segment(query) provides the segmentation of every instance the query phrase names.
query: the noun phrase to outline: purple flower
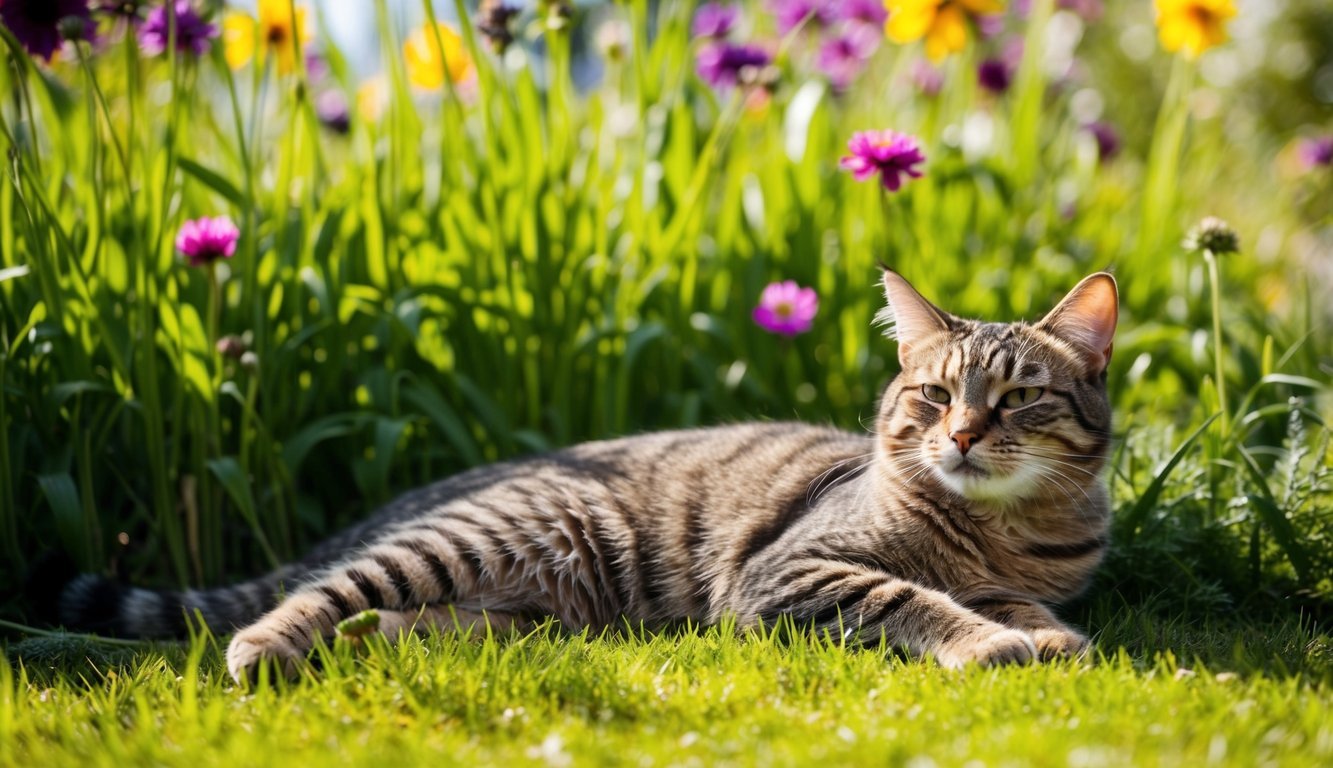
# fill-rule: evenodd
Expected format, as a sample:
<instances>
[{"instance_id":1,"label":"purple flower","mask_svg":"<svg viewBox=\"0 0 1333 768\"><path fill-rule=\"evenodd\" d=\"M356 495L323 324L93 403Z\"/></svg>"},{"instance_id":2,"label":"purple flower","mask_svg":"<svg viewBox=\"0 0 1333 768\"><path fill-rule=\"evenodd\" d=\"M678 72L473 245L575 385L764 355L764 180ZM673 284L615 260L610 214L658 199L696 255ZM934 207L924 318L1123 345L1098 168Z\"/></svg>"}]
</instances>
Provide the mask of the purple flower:
<instances>
[{"instance_id":1,"label":"purple flower","mask_svg":"<svg viewBox=\"0 0 1333 768\"><path fill-rule=\"evenodd\" d=\"M774 14L779 33L785 35L803 24L815 26L823 26L831 24L839 19L837 6L825 0L770 0L767 4L770 11Z\"/></svg>"},{"instance_id":2,"label":"purple flower","mask_svg":"<svg viewBox=\"0 0 1333 768\"><path fill-rule=\"evenodd\" d=\"M219 259L230 258L234 255L240 232L235 224L226 216L204 217L184 222L176 238L176 247L185 257L189 265L195 267L206 266Z\"/></svg>"},{"instance_id":3,"label":"purple flower","mask_svg":"<svg viewBox=\"0 0 1333 768\"><path fill-rule=\"evenodd\" d=\"M218 37L219 31L217 27L201 18L193 9L187 0L175 0L176 47L179 52L201 56L209 50L212 39ZM140 46L148 56L163 54L169 44L171 19L166 4L152 8L138 34Z\"/></svg>"},{"instance_id":4,"label":"purple flower","mask_svg":"<svg viewBox=\"0 0 1333 768\"><path fill-rule=\"evenodd\" d=\"M860 74L876 50L882 33L873 28L862 25L849 26L842 34L827 38L821 45L816 56L816 66L826 76L836 89L841 90L847 88Z\"/></svg>"},{"instance_id":5,"label":"purple flower","mask_svg":"<svg viewBox=\"0 0 1333 768\"><path fill-rule=\"evenodd\" d=\"M887 19L887 13L883 0L842 0L833 4L833 13L837 19L873 28L882 32L882 28Z\"/></svg>"},{"instance_id":6,"label":"purple flower","mask_svg":"<svg viewBox=\"0 0 1333 768\"><path fill-rule=\"evenodd\" d=\"M708 1L699 7L694 17L691 30L694 38L726 38L732 30L738 17L738 9L733 6Z\"/></svg>"},{"instance_id":7,"label":"purple flower","mask_svg":"<svg viewBox=\"0 0 1333 768\"><path fill-rule=\"evenodd\" d=\"M347 100L341 92L336 90L329 90L319 95L316 100L315 109L319 120L328 128L338 134L347 134L350 129L350 115Z\"/></svg>"},{"instance_id":8,"label":"purple flower","mask_svg":"<svg viewBox=\"0 0 1333 768\"><path fill-rule=\"evenodd\" d=\"M933 65L927 59L917 59L913 64L911 76L913 84L922 95L929 97L937 96L942 89L944 82L944 74L941 69Z\"/></svg>"},{"instance_id":9,"label":"purple flower","mask_svg":"<svg viewBox=\"0 0 1333 768\"><path fill-rule=\"evenodd\" d=\"M1306 139L1301 142L1300 149L1300 156L1307 169L1313 169L1317 167L1327 167L1333 164L1333 134L1319 137Z\"/></svg>"},{"instance_id":10,"label":"purple flower","mask_svg":"<svg viewBox=\"0 0 1333 768\"><path fill-rule=\"evenodd\" d=\"M753 319L761 327L770 332L791 337L808 331L818 310L818 297L814 289L801 287L793 280L768 284L762 293L759 304L753 311Z\"/></svg>"},{"instance_id":11,"label":"purple flower","mask_svg":"<svg viewBox=\"0 0 1333 768\"><path fill-rule=\"evenodd\" d=\"M915 137L889 130L855 132L848 144L850 155L841 158L840 167L851 172L857 181L864 181L879 173L883 187L890 191L898 191L904 182L902 177L918 178L923 175L915 166L926 161Z\"/></svg>"},{"instance_id":12,"label":"purple flower","mask_svg":"<svg viewBox=\"0 0 1333 768\"><path fill-rule=\"evenodd\" d=\"M33 56L50 60L62 43L61 22L67 18L75 18L80 24L84 32L79 36L85 38L91 33L93 26L88 0L0 0L0 21ZM74 28L75 24L66 24L66 29Z\"/></svg>"},{"instance_id":13,"label":"purple flower","mask_svg":"<svg viewBox=\"0 0 1333 768\"><path fill-rule=\"evenodd\" d=\"M1013 74L1008 63L1001 59L995 58L987 58L978 65L977 75L979 84L986 90L996 94L1001 94L1007 91L1011 84Z\"/></svg>"},{"instance_id":14,"label":"purple flower","mask_svg":"<svg viewBox=\"0 0 1333 768\"><path fill-rule=\"evenodd\" d=\"M1098 157L1100 162L1107 162L1113 159L1119 153L1121 142L1118 132L1107 122L1094 121L1085 125L1084 129L1094 138L1098 149Z\"/></svg>"},{"instance_id":15,"label":"purple flower","mask_svg":"<svg viewBox=\"0 0 1333 768\"><path fill-rule=\"evenodd\" d=\"M770 64L773 57L761 46L718 41L702 47L696 56L696 70L700 78L715 88L723 89L732 87L752 76L751 71L756 71Z\"/></svg>"}]
</instances>

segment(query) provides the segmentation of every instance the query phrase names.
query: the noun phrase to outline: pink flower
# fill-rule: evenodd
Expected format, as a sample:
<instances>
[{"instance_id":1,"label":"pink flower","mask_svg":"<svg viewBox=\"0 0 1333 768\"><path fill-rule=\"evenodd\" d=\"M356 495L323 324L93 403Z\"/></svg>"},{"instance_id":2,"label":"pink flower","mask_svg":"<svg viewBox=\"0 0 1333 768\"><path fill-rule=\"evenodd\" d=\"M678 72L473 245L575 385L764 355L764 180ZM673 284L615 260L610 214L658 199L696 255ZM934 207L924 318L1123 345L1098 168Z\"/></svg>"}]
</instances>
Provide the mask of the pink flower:
<instances>
[{"instance_id":1,"label":"pink flower","mask_svg":"<svg viewBox=\"0 0 1333 768\"><path fill-rule=\"evenodd\" d=\"M190 266L197 267L206 266L219 259L230 258L234 255L240 232L235 224L226 216L204 217L184 222L176 238L176 247L183 255Z\"/></svg>"},{"instance_id":2,"label":"pink flower","mask_svg":"<svg viewBox=\"0 0 1333 768\"><path fill-rule=\"evenodd\" d=\"M753 319L761 327L770 332L791 337L808 331L818 310L818 298L814 288L802 288L794 281L789 281L770 283L762 293L759 305L753 310Z\"/></svg>"},{"instance_id":3,"label":"pink flower","mask_svg":"<svg viewBox=\"0 0 1333 768\"><path fill-rule=\"evenodd\" d=\"M865 181L877 173L881 175L882 186L889 191L898 191L904 182L902 177L919 178L924 174L914 167L926 160L915 137L890 130L855 132L848 144L850 155L841 158L840 167L851 172L857 181Z\"/></svg>"}]
</instances>

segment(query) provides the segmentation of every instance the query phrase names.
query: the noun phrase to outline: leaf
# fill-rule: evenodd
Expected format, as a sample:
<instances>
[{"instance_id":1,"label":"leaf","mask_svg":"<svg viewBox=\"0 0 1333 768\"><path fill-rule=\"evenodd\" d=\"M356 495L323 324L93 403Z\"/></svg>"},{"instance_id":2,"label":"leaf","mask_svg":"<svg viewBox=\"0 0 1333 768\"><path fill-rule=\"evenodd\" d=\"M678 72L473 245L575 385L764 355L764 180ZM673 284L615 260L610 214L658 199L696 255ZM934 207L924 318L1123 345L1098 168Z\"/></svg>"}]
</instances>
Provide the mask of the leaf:
<instances>
[{"instance_id":1,"label":"leaf","mask_svg":"<svg viewBox=\"0 0 1333 768\"><path fill-rule=\"evenodd\" d=\"M414 378L409 378L402 387L401 394L404 400L416 410L425 414L445 435L451 447L455 449L469 466L475 466L481 464L483 460L480 450L465 424L452 407L435 388Z\"/></svg>"},{"instance_id":2,"label":"leaf","mask_svg":"<svg viewBox=\"0 0 1333 768\"><path fill-rule=\"evenodd\" d=\"M184 157L177 157L179 168L232 203L238 208L246 209L246 197L233 184L220 174L194 161Z\"/></svg>"},{"instance_id":3,"label":"leaf","mask_svg":"<svg viewBox=\"0 0 1333 768\"><path fill-rule=\"evenodd\" d=\"M338 413L317 420L309 424L283 443L282 454L290 476L295 478L301 466L309 453L318 443L331 438L350 434L362 428L374 416L366 413Z\"/></svg>"},{"instance_id":4,"label":"leaf","mask_svg":"<svg viewBox=\"0 0 1333 768\"><path fill-rule=\"evenodd\" d=\"M1297 572L1302 583L1311 583L1311 565L1309 557L1301 543L1299 535L1289 519L1278 504L1269 487L1263 471L1251 453L1244 446L1238 446L1238 451L1244 460L1244 464L1256 487L1260 490L1260 494L1247 494L1245 498L1258 513Z\"/></svg>"},{"instance_id":5,"label":"leaf","mask_svg":"<svg viewBox=\"0 0 1333 768\"><path fill-rule=\"evenodd\" d=\"M249 477L235 457L226 456L206 461L208 469L221 484L237 507L255 535L271 565L276 568L281 564L281 560L272 549L259 521L256 506L250 488Z\"/></svg>"},{"instance_id":6,"label":"leaf","mask_svg":"<svg viewBox=\"0 0 1333 768\"><path fill-rule=\"evenodd\" d=\"M1221 413L1214 413L1181 443L1170 458L1158 472L1135 504L1124 517L1123 525L1130 538L1134 537L1146 518L1149 512L1156 503L1170 474L1205 430L1219 417Z\"/></svg>"},{"instance_id":7,"label":"leaf","mask_svg":"<svg viewBox=\"0 0 1333 768\"><path fill-rule=\"evenodd\" d=\"M38 484L54 516L56 527L66 551L78 554L81 560L86 559L85 542L83 535L83 516L76 484L68 472L41 474L37 478Z\"/></svg>"}]
</instances>

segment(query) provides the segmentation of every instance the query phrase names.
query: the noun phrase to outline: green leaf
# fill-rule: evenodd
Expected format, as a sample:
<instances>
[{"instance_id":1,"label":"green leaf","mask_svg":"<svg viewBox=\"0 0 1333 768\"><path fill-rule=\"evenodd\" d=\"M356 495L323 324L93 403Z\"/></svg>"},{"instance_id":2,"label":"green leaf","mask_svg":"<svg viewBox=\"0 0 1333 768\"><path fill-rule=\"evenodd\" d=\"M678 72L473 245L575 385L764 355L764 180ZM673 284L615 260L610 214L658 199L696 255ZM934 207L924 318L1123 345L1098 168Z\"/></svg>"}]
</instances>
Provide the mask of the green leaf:
<instances>
[{"instance_id":1,"label":"green leaf","mask_svg":"<svg viewBox=\"0 0 1333 768\"><path fill-rule=\"evenodd\" d=\"M1245 498L1259 514L1265 525L1272 534L1298 574L1302 583L1310 583L1311 575L1311 561L1301 542L1299 534L1277 502L1269 487L1264 473L1251 453L1244 446L1238 446L1238 451L1244 460L1244 464L1260 494L1247 494Z\"/></svg>"},{"instance_id":2,"label":"green leaf","mask_svg":"<svg viewBox=\"0 0 1333 768\"><path fill-rule=\"evenodd\" d=\"M223 487L250 527L269 561L271 566L278 567L282 562L271 547L263 528L260 524L248 476L235 457L226 456L207 461L207 467Z\"/></svg>"},{"instance_id":3,"label":"green leaf","mask_svg":"<svg viewBox=\"0 0 1333 768\"><path fill-rule=\"evenodd\" d=\"M1129 538L1133 538L1156 503L1170 474L1197 440L1220 414L1215 413L1207 419L1179 445L1173 454L1157 473L1137 502L1124 517L1122 524Z\"/></svg>"},{"instance_id":4,"label":"green leaf","mask_svg":"<svg viewBox=\"0 0 1333 768\"><path fill-rule=\"evenodd\" d=\"M307 425L283 443L282 455L290 476L295 478L310 451L319 443L328 439L353 433L364 427L374 416L368 413L346 412L323 417Z\"/></svg>"},{"instance_id":5,"label":"green leaf","mask_svg":"<svg viewBox=\"0 0 1333 768\"><path fill-rule=\"evenodd\" d=\"M178 157L177 161L180 168L188 174L226 199L238 208L246 209L245 195L223 176L199 163L184 157Z\"/></svg>"},{"instance_id":6,"label":"green leaf","mask_svg":"<svg viewBox=\"0 0 1333 768\"><path fill-rule=\"evenodd\" d=\"M481 464L483 460L480 450L465 424L452 407L437 390L426 383L414 378L410 378L404 383L400 394L409 406L426 414L435 425L443 432L451 447L455 449L469 466L475 466Z\"/></svg>"},{"instance_id":7,"label":"green leaf","mask_svg":"<svg viewBox=\"0 0 1333 768\"><path fill-rule=\"evenodd\" d=\"M83 530L83 515L76 484L68 472L42 474L37 477L38 484L54 516L57 532L66 551L76 554L81 561L86 561L86 541Z\"/></svg>"}]
</instances>

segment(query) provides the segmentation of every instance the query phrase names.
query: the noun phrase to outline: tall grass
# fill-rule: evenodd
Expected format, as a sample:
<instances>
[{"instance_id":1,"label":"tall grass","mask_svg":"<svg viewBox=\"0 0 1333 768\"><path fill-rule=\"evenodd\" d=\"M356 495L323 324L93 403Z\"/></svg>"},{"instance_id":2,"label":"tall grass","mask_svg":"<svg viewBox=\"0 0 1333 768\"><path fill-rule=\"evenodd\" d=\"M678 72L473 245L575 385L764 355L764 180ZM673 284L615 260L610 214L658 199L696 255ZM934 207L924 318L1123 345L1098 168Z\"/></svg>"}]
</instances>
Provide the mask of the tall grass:
<instances>
[{"instance_id":1,"label":"tall grass","mask_svg":"<svg viewBox=\"0 0 1333 768\"><path fill-rule=\"evenodd\" d=\"M812 45L800 32L779 41L781 78L771 95L714 91L694 76L689 3L635 1L601 10L628 24L629 38L596 85L580 90L570 77L584 12L561 30L524 16L525 42L505 60L491 54L455 3L476 79L429 95L410 88L399 52L406 31L382 0L375 4L387 101L377 115L356 115L345 137L321 128L312 99L331 88L356 101L357 77L325 36L315 42L332 69L323 79L255 63L233 72L220 52L149 59L116 31L51 66L34 63L7 32L2 133L9 159L0 199L0 550L0 583L14 584L42 551L64 549L84 566L159 584L213 584L286 558L403 489L472 465L613 434L752 418L799 418L859 428L897 363L871 321L880 304L875 263L884 260L953 312L995 319L1036 318L1085 273L1112 267L1123 286L1122 324L1109 377L1122 433L1114 475L1121 546L1108 582L1130 590L1194 581L1211 601L1244 599L1266 589L1327 595L1333 570L1328 544L1327 308L1315 301L1295 254L1225 259L1228 401L1220 404L1206 341L1211 313L1200 260L1175 245L1186 227L1206 213L1227 214L1249 243L1264 225L1295 234L1309 226L1267 183L1233 184L1266 161L1259 150L1237 158L1217 121L1190 121L1184 105L1196 65L1159 54L1154 66L1174 71L1151 147L1134 146L1118 161L1099 164L1090 137L1070 115L1076 92L1099 84L1052 80L1038 58L1054 3L1037 0L1029 21L1010 22L1029 47L1012 92L995 97L975 88L976 46L948 61L941 95L922 96L906 80L918 50L886 43L853 89L839 94L811 71ZM851 130L886 127L919 135L928 153L927 175L893 196L836 169ZM749 318L763 285L778 278L816 287L822 304L813 331L788 342L769 335ZM172 243L183 219L226 213L241 226L239 253L213 271L185 267ZM217 351L218 339L235 334L253 354L242 363ZM745 6L756 35L771 34L772 22L758 5ZM1201 427L1225 406L1227 429Z\"/></svg>"}]
</instances>

